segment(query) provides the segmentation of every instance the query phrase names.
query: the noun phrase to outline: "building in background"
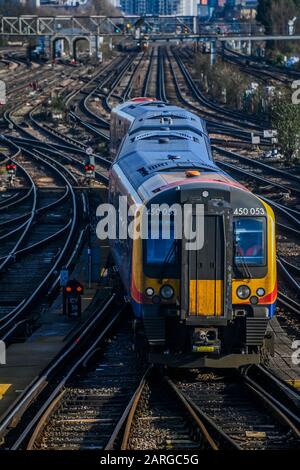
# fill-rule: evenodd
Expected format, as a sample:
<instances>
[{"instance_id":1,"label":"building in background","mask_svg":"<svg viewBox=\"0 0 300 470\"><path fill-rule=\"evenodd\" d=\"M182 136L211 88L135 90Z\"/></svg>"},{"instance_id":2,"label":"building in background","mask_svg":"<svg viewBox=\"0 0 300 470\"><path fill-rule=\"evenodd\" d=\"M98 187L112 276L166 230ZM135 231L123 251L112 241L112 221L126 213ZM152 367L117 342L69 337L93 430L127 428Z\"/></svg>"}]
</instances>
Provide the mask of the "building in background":
<instances>
[{"instance_id":1,"label":"building in background","mask_svg":"<svg viewBox=\"0 0 300 470\"><path fill-rule=\"evenodd\" d=\"M205 20L212 18L239 19L255 19L258 0L108 0L113 7L120 8L126 15L143 15L147 14L158 15L170 15L199 16ZM37 7L45 5L68 6L76 6L80 5L91 4L94 0L15 0L15 3L19 3L25 6L35 6Z\"/></svg>"},{"instance_id":2,"label":"building in background","mask_svg":"<svg viewBox=\"0 0 300 470\"><path fill-rule=\"evenodd\" d=\"M120 3L121 9L124 13L129 14L133 14L134 6L135 1L133 0L120 0Z\"/></svg>"},{"instance_id":3,"label":"building in background","mask_svg":"<svg viewBox=\"0 0 300 470\"><path fill-rule=\"evenodd\" d=\"M179 10L179 14L185 16L197 16L198 12L198 8L199 0L182 0L180 1Z\"/></svg>"},{"instance_id":4,"label":"building in background","mask_svg":"<svg viewBox=\"0 0 300 470\"><path fill-rule=\"evenodd\" d=\"M258 2L258 0L244 0L241 2L240 9L240 18L243 19L250 19L254 20L256 17Z\"/></svg>"},{"instance_id":5,"label":"building in background","mask_svg":"<svg viewBox=\"0 0 300 470\"><path fill-rule=\"evenodd\" d=\"M19 3L23 6L29 6L33 7L31 6L39 7L41 5L41 1L39 0L19 0ZM17 3L16 1L15 3Z\"/></svg>"},{"instance_id":6,"label":"building in background","mask_svg":"<svg viewBox=\"0 0 300 470\"><path fill-rule=\"evenodd\" d=\"M162 15L166 15L179 14L180 9L182 0L121 0L120 2L122 11L126 14L135 14L140 15L147 14Z\"/></svg>"},{"instance_id":7,"label":"building in background","mask_svg":"<svg viewBox=\"0 0 300 470\"><path fill-rule=\"evenodd\" d=\"M112 6L116 8L120 8L120 0L109 0L109 2Z\"/></svg>"},{"instance_id":8,"label":"building in background","mask_svg":"<svg viewBox=\"0 0 300 470\"><path fill-rule=\"evenodd\" d=\"M218 3L218 0L199 0L197 4L197 15L204 19L207 19L211 17L214 11L214 10Z\"/></svg>"},{"instance_id":9,"label":"building in background","mask_svg":"<svg viewBox=\"0 0 300 470\"><path fill-rule=\"evenodd\" d=\"M179 0L159 0L159 9L158 14L165 15L171 15L180 14L180 7L181 1Z\"/></svg>"}]
</instances>

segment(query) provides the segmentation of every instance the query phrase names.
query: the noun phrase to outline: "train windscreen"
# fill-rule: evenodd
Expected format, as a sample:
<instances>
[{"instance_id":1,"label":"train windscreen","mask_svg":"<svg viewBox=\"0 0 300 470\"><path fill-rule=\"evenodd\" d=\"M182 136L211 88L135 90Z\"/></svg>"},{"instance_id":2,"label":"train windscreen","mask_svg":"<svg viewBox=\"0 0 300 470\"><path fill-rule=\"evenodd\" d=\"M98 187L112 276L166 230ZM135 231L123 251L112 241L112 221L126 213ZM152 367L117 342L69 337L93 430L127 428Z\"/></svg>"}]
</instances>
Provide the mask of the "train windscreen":
<instances>
[{"instance_id":1,"label":"train windscreen","mask_svg":"<svg viewBox=\"0 0 300 470\"><path fill-rule=\"evenodd\" d=\"M235 256L235 265L240 266L246 263L248 266L264 266L266 263L266 222L264 218L236 218L234 221L234 238L235 244L234 248Z\"/></svg>"}]
</instances>

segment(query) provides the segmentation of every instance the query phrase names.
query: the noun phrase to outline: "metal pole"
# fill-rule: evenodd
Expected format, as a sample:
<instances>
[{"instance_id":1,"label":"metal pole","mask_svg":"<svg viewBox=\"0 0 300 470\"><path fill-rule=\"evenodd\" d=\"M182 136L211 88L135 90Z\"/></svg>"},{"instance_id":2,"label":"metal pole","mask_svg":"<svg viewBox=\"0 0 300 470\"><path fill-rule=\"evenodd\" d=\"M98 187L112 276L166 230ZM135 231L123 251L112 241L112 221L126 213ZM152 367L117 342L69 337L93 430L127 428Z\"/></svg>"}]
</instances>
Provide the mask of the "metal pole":
<instances>
[{"instance_id":1,"label":"metal pole","mask_svg":"<svg viewBox=\"0 0 300 470\"><path fill-rule=\"evenodd\" d=\"M66 315L67 313L67 298L65 290L65 287L61 288L63 289L63 295L62 293L63 299L63 315Z\"/></svg>"},{"instance_id":2,"label":"metal pole","mask_svg":"<svg viewBox=\"0 0 300 470\"><path fill-rule=\"evenodd\" d=\"M89 289L91 288L92 278L92 256L91 237L91 224L90 222L88 229L88 285Z\"/></svg>"},{"instance_id":3,"label":"metal pole","mask_svg":"<svg viewBox=\"0 0 300 470\"><path fill-rule=\"evenodd\" d=\"M98 60L99 57L99 36L100 35L96 34L95 39L95 55Z\"/></svg>"},{"instance_id":4,"label":"metal pole","mask_svg":"<svg viewBox=\"0 0 300 470\"><path fill-rule=\"evenodd\" d=\"M222 57L223 62L225 58L225 43L223 40L221 43Z\"/></svg>"}]
</instances>

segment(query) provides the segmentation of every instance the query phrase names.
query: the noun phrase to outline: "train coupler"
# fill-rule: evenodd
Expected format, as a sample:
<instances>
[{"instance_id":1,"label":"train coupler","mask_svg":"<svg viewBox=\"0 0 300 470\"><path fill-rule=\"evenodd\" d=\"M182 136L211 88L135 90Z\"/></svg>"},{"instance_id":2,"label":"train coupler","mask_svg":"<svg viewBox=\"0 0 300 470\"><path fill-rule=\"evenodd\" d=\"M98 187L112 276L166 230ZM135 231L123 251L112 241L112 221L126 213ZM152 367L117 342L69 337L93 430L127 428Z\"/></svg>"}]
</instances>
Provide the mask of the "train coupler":
<instances>
[{"instance_id":1,"label":"train coupler","mask_svg":"<svg viewBox=\"0 0 300 470\"><path fill-rule=\"evenodd\" d=\"M214 328L195 328L192 334L192 352L197 353L205 353L220 354L221 350L221 343L218 337L218 330Z\"/></svg>"}]
</instances>

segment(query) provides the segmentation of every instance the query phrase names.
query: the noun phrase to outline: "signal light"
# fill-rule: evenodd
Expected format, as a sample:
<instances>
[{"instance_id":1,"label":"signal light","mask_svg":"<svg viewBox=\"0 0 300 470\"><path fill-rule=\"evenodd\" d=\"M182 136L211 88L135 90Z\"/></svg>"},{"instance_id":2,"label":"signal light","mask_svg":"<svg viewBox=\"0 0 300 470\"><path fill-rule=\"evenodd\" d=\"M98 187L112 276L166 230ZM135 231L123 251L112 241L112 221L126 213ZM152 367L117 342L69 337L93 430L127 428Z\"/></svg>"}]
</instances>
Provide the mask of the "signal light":
<instances>
[{"instance_id":1,"label":"signal light","mask_svg":"<svg viewBox=\"0 0 300 470\"><path fill-rule=\"evenodd\" d=\"M86 164L85 166L85 170L86 176L93 177L94 177L95 167L93 164Z\"/></svg>"},{"instance_id":2,"label":"signal light","mask_svg":"<svg viewBox=\"0 0 300 470\"><path fill-rule=\"evenodd\" d=\"M14 173L16 169L16 164L12 163L7 163L6 166L6 170L11 173Z\"/></svg>"},{"instance_id":3,"label":"signal light","mask_svg":"<svg viewBox=\"0 0 300 470\"><path fill-rule=\"evenodd\" d=\"M125 28L125 24L121 23L117 23L114 25L114 29L115 33L119 33L123 32Z\"/></svg>"},{"instance_id":4,"label":"signal light","mask_svg":"<svg viewBox=\"0 0 300 470\"><path fill-rule=\"evenodd\" d=\"M82 295L84 291L84 287L77 281L73 280L70 281L69 281L68 285L66 285L64 289L67 294L78 295Z\"/></svg>"}]
</instances>

